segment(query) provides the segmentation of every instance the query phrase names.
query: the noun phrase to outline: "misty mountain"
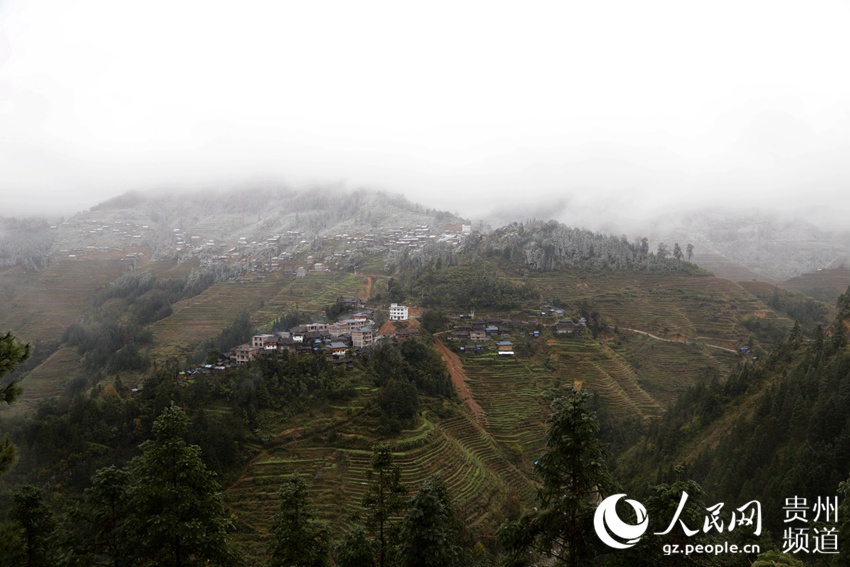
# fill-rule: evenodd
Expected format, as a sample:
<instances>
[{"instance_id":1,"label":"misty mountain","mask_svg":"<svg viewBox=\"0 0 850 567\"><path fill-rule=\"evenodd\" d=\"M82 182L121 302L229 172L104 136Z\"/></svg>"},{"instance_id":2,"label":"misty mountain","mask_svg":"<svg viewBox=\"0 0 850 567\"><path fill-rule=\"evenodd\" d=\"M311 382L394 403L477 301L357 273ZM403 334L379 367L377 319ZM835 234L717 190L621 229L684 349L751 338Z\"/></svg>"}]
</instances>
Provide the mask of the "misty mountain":
<instances>
[{"instance_id":1,"label":"misty mountain","mask_svg":"<svg viewBox=\"0 0 850 567\"><path fill-rule=\"evenodd\" d=\"M49 254L71 255L86 250L123 250L133 245L144 245L156 254L173 249L184 239L187 248L195 241L235 242L241 240L262 242L277 235L289 235L297 241L310 241L323 236L383 233L393 229L430 225L432 233L441 234L448 225L472 224L455 214L423 207L398 194L366 190L349 191L339 187L298 188L257 185L226 189L216 188L191 192L163 190L127 192L71 217L54 230L45 221L16 221L11 218L0 223L0 266L20 265L32 270L42 268ZM557 201L529 216L529 210L514 209L514 217L503 225L549 214L581 230L605 225L609 234L624 232L638 238L647 236L652 251L663 241L672 249L675 243L694 245L693 262L721 277L737 281L757 279L775 283L822 269L846 269L850 264L850 235L795 215L747 208L673 211L647 221L600 218L600 211L579 215L580 205L569 201ZM507 210L499 219L510 219Z\"/></svg>"},{"instance_id":2,"label":"misty mountain","mask_svg":"<svg viewBox=\"0 0 850 567\"><path fill-rule=\"evenodd\" d=\"M425 208L398 195L366 190L349 191L332 187L300 189L254 186L227 190L215 189L191 192L179 191L127 192L78 214L59 226L54 251L64 255L89 250L124 250L134 245L148 247L156 256L166 251L183 250L206 243L262 242L285 235L294 242L311 241L324 236L386 233L392 229L430 226L435 233L442 233L447 226L454 225L459 233L461 224L470 222L449 213Z\"/></svg>"},{"instance_id":3,"label":"misty mountain","mask_svg":"<svg viewBox=\"0 0 850 567\"><path fill-rule=\"evenodd\" d=\"M656 227L651 234L651 238L671 242L692 242L695 247L694 262L719 276L738 281L758 278L773 282L781 282L798 275L823 269L847 269L850 264L850 234L838 232L827 227L818 225L802 217L763 210L742 209L741 210L719 209L694 210L680 213L669 213L656 219L650 224Z\"/></svg>"},{"instance_id":4,"label":"misty mountain","mask_svg":"<svg viewBox=\"0 0 850 567\"><path fill-rule=\"evenodd\" d=\"M365 190L348 191L331 187L296 189L277 187L247 187L238 189L171 193L161 191L145 193L129 192L99 204L78 218L107 218L117 215L125 216L129 212L137 218L164 227L200 231L213 238L232 239L241 237L260 238L272 234L294 230L310 235L323 235L333 231L369 231L385 228L433 223L460 223L461 219L449 213L432 210L411 202L401 195Z\"/></svg>"}]
</instances>

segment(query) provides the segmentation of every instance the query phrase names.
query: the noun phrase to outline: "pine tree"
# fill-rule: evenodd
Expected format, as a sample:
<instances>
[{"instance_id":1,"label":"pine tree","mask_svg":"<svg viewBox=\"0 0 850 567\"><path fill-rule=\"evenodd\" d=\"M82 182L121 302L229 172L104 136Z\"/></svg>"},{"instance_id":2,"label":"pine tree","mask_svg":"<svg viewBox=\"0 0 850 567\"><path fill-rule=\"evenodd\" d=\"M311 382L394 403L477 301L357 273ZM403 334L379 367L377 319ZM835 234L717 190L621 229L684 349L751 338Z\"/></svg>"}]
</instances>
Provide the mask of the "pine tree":
<instances>
[{"instance_id":1,"label":"pine tree","mask_svg":"<svg viewBox=\"0 0 850 567\"><path fill-rule=\"evenodd\" d=\"M0 380L28 358L31 352L30 345L19 342L10 332L0 336ZM8 438L4 438L0 443L0 476L10 469L15 462L17 454L15 446L10 442ZM18 398L22 391L17 383L13 382L4 386L0 386L0 401L11 404Z\"/></svg>"},{"instance_id":2,"label":"pine tree","mask_svg":"<svg viewBox=\"0 0 850 567\"><path fill-rule=\"evenodd\" d=\"M599 425L596 414L587 407L591 397L587 392L574 389L567 397L553 401L554 414L548 419L549 427L546 436L546 449L535 465L535 470L542 482L537 495L538 506L534 511L524 514L520 519L500 528L499 540L513 556L509 559L515 565L523 565L532 549L554 558L558 564L573 567L589 563L596 554L599 543L593 529L593 516L599 502L614 492L615 484L607 468L607 450L598 437Z\"/></svg>"},{"instance_id":3,"label":"pine tree","mask_svg":"<svg viewBox=\"0 0 850 567\"><path fill-rule=\"evenodd\" d=\"M92 477L92 486L85 491L83 507L79 514L88 533L83 534L84 543L96 554L108 558L114 567L128 564L126 558L129 550L122 529L129 513L127 505L130 474L127 469L120 469L114 466L108 466L97 471Z\"/></svg>"},{"instance_id":4,"label":"pine tree","mask_svg":"<svg viewBox=\"0 0 850 567\"><path fill-rule=\"evenodd\" d=\"M273 531L269 545L271 556L269 567L323 567L328 565L328 534L326 529L316 524L309 509L307 497L307 484L298 474L292 474L279 490L280 508L273 521Z\"/></svg>"},{"instance_id":5,"label":"pine tree","mask_svg":"<svg viewBox=\"0 0 850 567\"><path fill-rule=\"evenodd\" d=\"M419 491L410 500L400 526L399 535L399 563L401 567L462 567L471 563L471 557L465 551L463 544L464 530L457 517L445 484L439 477L434 476L425 481Z\"/></svg>"},{"instance_id":6,"label":"pine tree","mask_svg":"<svg viewBox=\"0 0 850 567\"><path fill-rule=\"evenodd\" d=\"M383 567L388 564L387 559L388 550L394 541L394 531L393 520L404 508L405 503L403 497L407 490L401 482L401 475L400 468L393 463L393 458L390 446L386 444L379 444L374 446L370 469L367 473L367 480L369 484L369 489L364 499L363 504L367 511L366 523L368 528L376 537L379 551L378 560L379 567Z\"/></svg>"},{"instance_id":7,"label":"pine tree","mask_svg":"<svg viewBox=\"0 0 850 567\"><path fill-rule=\"evenodd\" d=\"M49 540L55 528L55 521L52 512L45 502L43 494L41 490L31 485L24 485L12 495L12 504L9 510L8 519L22 527L27 567L38 567L51 564L51 550L49 544Z\"/></svg>"},{"instance_id":8,"label":"pine tree","mask_svg":"<svg viewBox=\"0 0 850 567\"><path fill-rule=\"evenodd\" d=\"M368 538L366 533L363 529L359 528L347 534L345 538L335 546L334 554L337 567L374 567L377 553L376 544Z\"/></svg>"},{"instance_id":9,"label":"pine tree","mask_svg":"<svg viewBox=\"0 0 850 567\"><path fill-rule=\"evenodd\" d=\"M233 553L229 550L227 533L232 527L224 508L219 485L201 460L199 447L186 443L181 437L188 429L189 419L181 409L172 403L155 421L153 427L155 439L146 441L140 445L141 455L133 459L130 465L130 473L128 533L133 534L135 552L142 558L155 564L181 567L185 565L227 565L234 561Z\"/></svg>"}]
</instances>

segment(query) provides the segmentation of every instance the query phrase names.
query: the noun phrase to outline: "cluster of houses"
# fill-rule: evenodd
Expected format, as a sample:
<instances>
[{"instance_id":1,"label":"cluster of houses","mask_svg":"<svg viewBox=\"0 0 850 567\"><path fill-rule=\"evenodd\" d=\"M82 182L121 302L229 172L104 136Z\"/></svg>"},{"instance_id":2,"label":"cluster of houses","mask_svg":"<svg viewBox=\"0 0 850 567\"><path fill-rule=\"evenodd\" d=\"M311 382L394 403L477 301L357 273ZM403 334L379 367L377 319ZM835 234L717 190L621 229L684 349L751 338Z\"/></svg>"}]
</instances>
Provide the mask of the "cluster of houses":
<instances>
[{"instance_id":1,"label":"cluster of houses","mask_svg":"<svg viewBox=\"0 0 850 567\"><path fill-rule=\"evenodd\" d=\"M302 278L310 272L327 272L343 266L352 255L376 252L408 250L421 248L430 243L439 242L458 244L467 235L471 233L471 225L449 225L441 232L435 232L427 225L421 225L411 228L402 227L374 233L344 234L327 235L319 237L323 244L324 253L322 257L307 256L304 265L294 264L299 258L304 262L304 252L310 250L312 245L301 232L292 230L255 240L243 237L233 244L184 233L176 228L172 236L172 251L179 255L201 256L204 261L244 265L252 272L269 272L280 271L293 273Z\"/></svg>"},{"instance_id":2,"label":"cluster of houses","mask_svg":"<svg viewBox=\"0 0 850 567\"><path fill-rule=\"evenodd\" d=\"M259 357L284 352L324 356L330 361L336 363L350 362L353 358L362 355L374 344L390 336L400 341L421 335L420 328L411 326L397 327L394 322L408 320L409 306L392 303L389 309L389 320L380 329L376 328L373 311L365 309L331 323L314 322L269 334L254 335L250 342L238 346L230 350L230 362L239 365L246 364ZM493 318L479 320L468 320L454 326L449 333L449 338L460 345L460 352L490 350L495 347L498 356L514 356L513 336L539 338L541 331L531 328L532 323ZM556 334L579 335L587 328L585 318L574 319L566 318L556 322L551 329ZM224 371L226 366L207 365L184 374L208 373L218 370ZM352 304L363 307L361 302L352 299Z\"/></svg>"},{"instance_id":3,"label":"cluster of houses","mask_svg":"<svg viewBox=\"0 0 850 567\"><path fill-rule=\"evenodd\" d=\"M199 257L203 262L245 265L251 271L295 271L301 268L305 271L327 271L343 265L352 254L418 249L435 242L457 244L472 231L471 225L456 224L437 227L424 225L390 228L367 233L336 234L320 236L304 234L296 229L257 238L242 237L235 241L228 241L205 234L208 230L174 228L165 233L155 227L127 221L116 222L80 216L50 227L62 231L63 252L75 257L84 253L125 251L131 247L149 246L154 257ZM316 238L323 243L323 255L302 266L293 263L314 248Z\"/></svg>"},{"instance_id":4,"label":"cluster of houses","mask_svg":"<svg viewBox=\"0 0 850 567\"><path fill-rule=\"evenodd\" d=\"M68 258L74 259L82 255L96 253L107 253L122 251L143 245L144 239L153 232L148 225L141 225L130 221L112 222L93 219L85 220L74 218L51 226L51 230L61 232L60 240L61 244L60 253L67 254ZM128 254L127 259L133 259L134 254Z\"/></svg>"},{"instance_id":5,"label":"cluster of houses","mask_svg":"<svg viewBox=\"0 0 850 567\"><path fill-rule=\"evenodd\" d=\"M454 326L450 335L451 339L460 344L460 352L488 350L491 345L486 343L495 342L498 356L513 356L515 351L511 336L518 331L521 336L530 336L537 339L540 334L539 330L526 330L528 323L501 319L486 319L484 320L467 322ZM586 321L583 317L577 320L566 318L558 321L553 325L553 330L556 334L579 335L586 329Z\"/></svg>"},{"instance_id":6,"label":"cluster of houses","mask_svg":"<svg viewBox=\"0 0 850 567\"><path fill-rule=\"evenodd\" d=\"M261 334L253 336L251 342L237 346L231 350L231 360L239 364L245 364L258 357L285 351L301 354L314 354L325 355L330 361L344 361L361 354L378 341L386 337L388 333L380 333L376 328L372 310L364 310L332 323L315 322L270 334ZM420 335L419 328L393 329L391 334L397 339L402 340ZM389 311L392 320L407 320L408 306L393 304Z\"/></svg>"}]
</instances>

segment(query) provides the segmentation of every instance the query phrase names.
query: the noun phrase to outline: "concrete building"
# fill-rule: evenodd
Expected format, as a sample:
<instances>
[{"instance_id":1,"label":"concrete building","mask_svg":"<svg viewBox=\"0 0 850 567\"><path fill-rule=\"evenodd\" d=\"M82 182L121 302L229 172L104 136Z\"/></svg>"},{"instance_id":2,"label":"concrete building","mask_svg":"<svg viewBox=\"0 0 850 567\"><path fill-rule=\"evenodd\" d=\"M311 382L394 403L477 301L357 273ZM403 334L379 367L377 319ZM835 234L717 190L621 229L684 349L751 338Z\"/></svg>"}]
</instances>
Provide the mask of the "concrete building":
<instances>
[{"instance_id":1,"label":"concrete building","mask_svg":"<svg viewBox=\"0 0 850 567\"><path fill-rule=\"evenodd\" d=\"M392 303L389 309L389 320L401 321L408 320L408 307L403 305L399 305L395 303Z\"/></svg>"}]
</instances>

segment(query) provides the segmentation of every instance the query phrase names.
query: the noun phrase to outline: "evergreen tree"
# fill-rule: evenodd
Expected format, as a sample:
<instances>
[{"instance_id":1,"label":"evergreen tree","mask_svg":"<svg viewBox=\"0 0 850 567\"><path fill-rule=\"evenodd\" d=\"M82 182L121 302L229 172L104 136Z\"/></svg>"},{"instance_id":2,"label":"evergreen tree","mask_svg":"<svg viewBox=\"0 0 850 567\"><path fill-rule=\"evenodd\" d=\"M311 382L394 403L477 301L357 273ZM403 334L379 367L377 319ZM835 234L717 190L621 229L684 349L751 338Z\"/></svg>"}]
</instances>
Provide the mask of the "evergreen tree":
<instances>
[{"instance_id":1,"label":"evergreen tree","mask_svg":"<svg viewBox=\"0 0 850 567\"><path fill-rule=\"evenodd\" d=\"M27 567L42 567L52 564L49 540L55 528L55 521L52 512L45 502L43 494L41 490L31 485L24 485L12 495L12 503L9 510L8 519L20 526L23 532L23 538Z\"/></svg>"},{"instance_id":2,"label":"evergreen tree","mask_svg":"<svg viewBox=\"0 0 850 567\"><path fill-rule=\"evenodd\" d=\"M155 421L153 427L155 439L146 441L139 446L142 454L131 461L130 475L128 532L133 534L135 553L149 562L164 566L215 565L231 564L234 560L233 553L229 550L227 532L232 527L223 505L219 485L201 460L199 447L186 443L181 437L187 430L190 421L181 409L172 403Z\"/></svg>"},{"instance_id":3,"label":"evergreen tree","mask_svg":"<svg viewBox=\"0 0 850 567\"><path fill-rule=\"evenodd\" d=\"M17 522L8 522L0 523L0 567L19 567L26 564L26 548L24 538L23 530Z\"/></svg>"},{"instance_id":4,"label":"evergreen tree","mask_svg":"<svg viewBox=\"0 0 850 567\"><path fill-rule=\"evenodd\" d=\"M437 333L445 330L450 320L444 311L436 309L425 310L420 318L420 323L423 328L430 333Z\"/></svg>"},{"instance_id":5,"label":"evergreen tree","mask_svg":"<svg viewBox=\"0 0 850 567\"><path fill-rule=\"evenodd\" d=\"M309 509L307 497L307 484L299 475L294 474L287 479L279 490L280 508L274 519L273 532L269 546L271 557L269 563L269 567L323 567L328 565L328 534L326 529L316 524Z\"/></svg>"},{"instance_id":6,"label":"evergreen tree","mask_svg":"<svg viewBox=\"0 0 850 567\"><path fill-rule=\"evenodd\" d=\"M92 477L92 486L85 490L82 506L71 511L72 530L75 537L72 543L78 553L102 558L114 567L128 564L128 556L132 553L127 543L129 535L122 530L130 512L127 506L130 475L128 469L120 469L114 466L108 466L97 471Z\"/></svg>"},{"instance_id":7,"label":"evergreen tree","mask_svg":"<svg viewBox=\"0 0 850 567\"><path fill-rule=\"evenodd\" d=\"M607 450L598 437L599 425L596 414L587 407L592 395L575 389L566 397L553 401L554 413L548 420L549 426L546 436L546 449L535 465L535 469L542 482L537 495L538 506L534 511L524 514L520 519L501 528L498 538L511 555L509 561L514 565L524 565L532 549L554 558L558 564L573 567L588 564L596 554L599 543L593 529L593 518L598 502L614 492L615 484L607 468Z\"/></svg>"},{"instance_id":8,"label":"evergreen tree","mask_svg":"<svg viewBox=\"0 0 850 567\"><path fill-rule=\"evenodd\" d=\"M31 352L31 346L20 342L10 333L0 336L0 380L28 358ZM0 476L8 471L14 463L17 455L15 446L6 437L0 443ZM17 383L13 382L0 387L0 401L10 404L16 400L22 391Z\"/></svg>"},{"instance_id":9,"label":"evergreen tree","mask_svg":"<svg viewBox=\"0 0 850 567\"><path fill-rule=\"evenodd\" d=\"M373 453L371 461L371 469L367 471L368 491L364 499L363 504L367 511L366 525L376 538L378 545L378 567L383 567L388 564L387 557L395 538L393 520L404 508L405 503L403 497L407 490L401 482L401 472L399 467L393 463L393 458L390 446L386 444L378 444L373 447Z\"/></svg>"},{"instance_id":10,"label":"evergreen tree","mask_svg":"<svg viewBox=\"0 0 850 567\"><path fill-rule=\"evenodd\" d=\"M463 547L464 531L449 497L448 490L441 478L434 476L425 481L417 494L410 499L399 529L399 566L404 567L463 567L470 564L471 558Z\"/></svg>"},{"instance_id":11,"label":"evergreen tree","mask_svg":"<svg viewBox=\"0 0 850 567\"><path fill-rule=\"evenodd\" d=\"M344 539L336 545L334 553L337 567L375 567L375 560L377 553L376 544L368 538L366 533L363 529L359 528L346 535Z\"/></svg>"}]
</instances>

